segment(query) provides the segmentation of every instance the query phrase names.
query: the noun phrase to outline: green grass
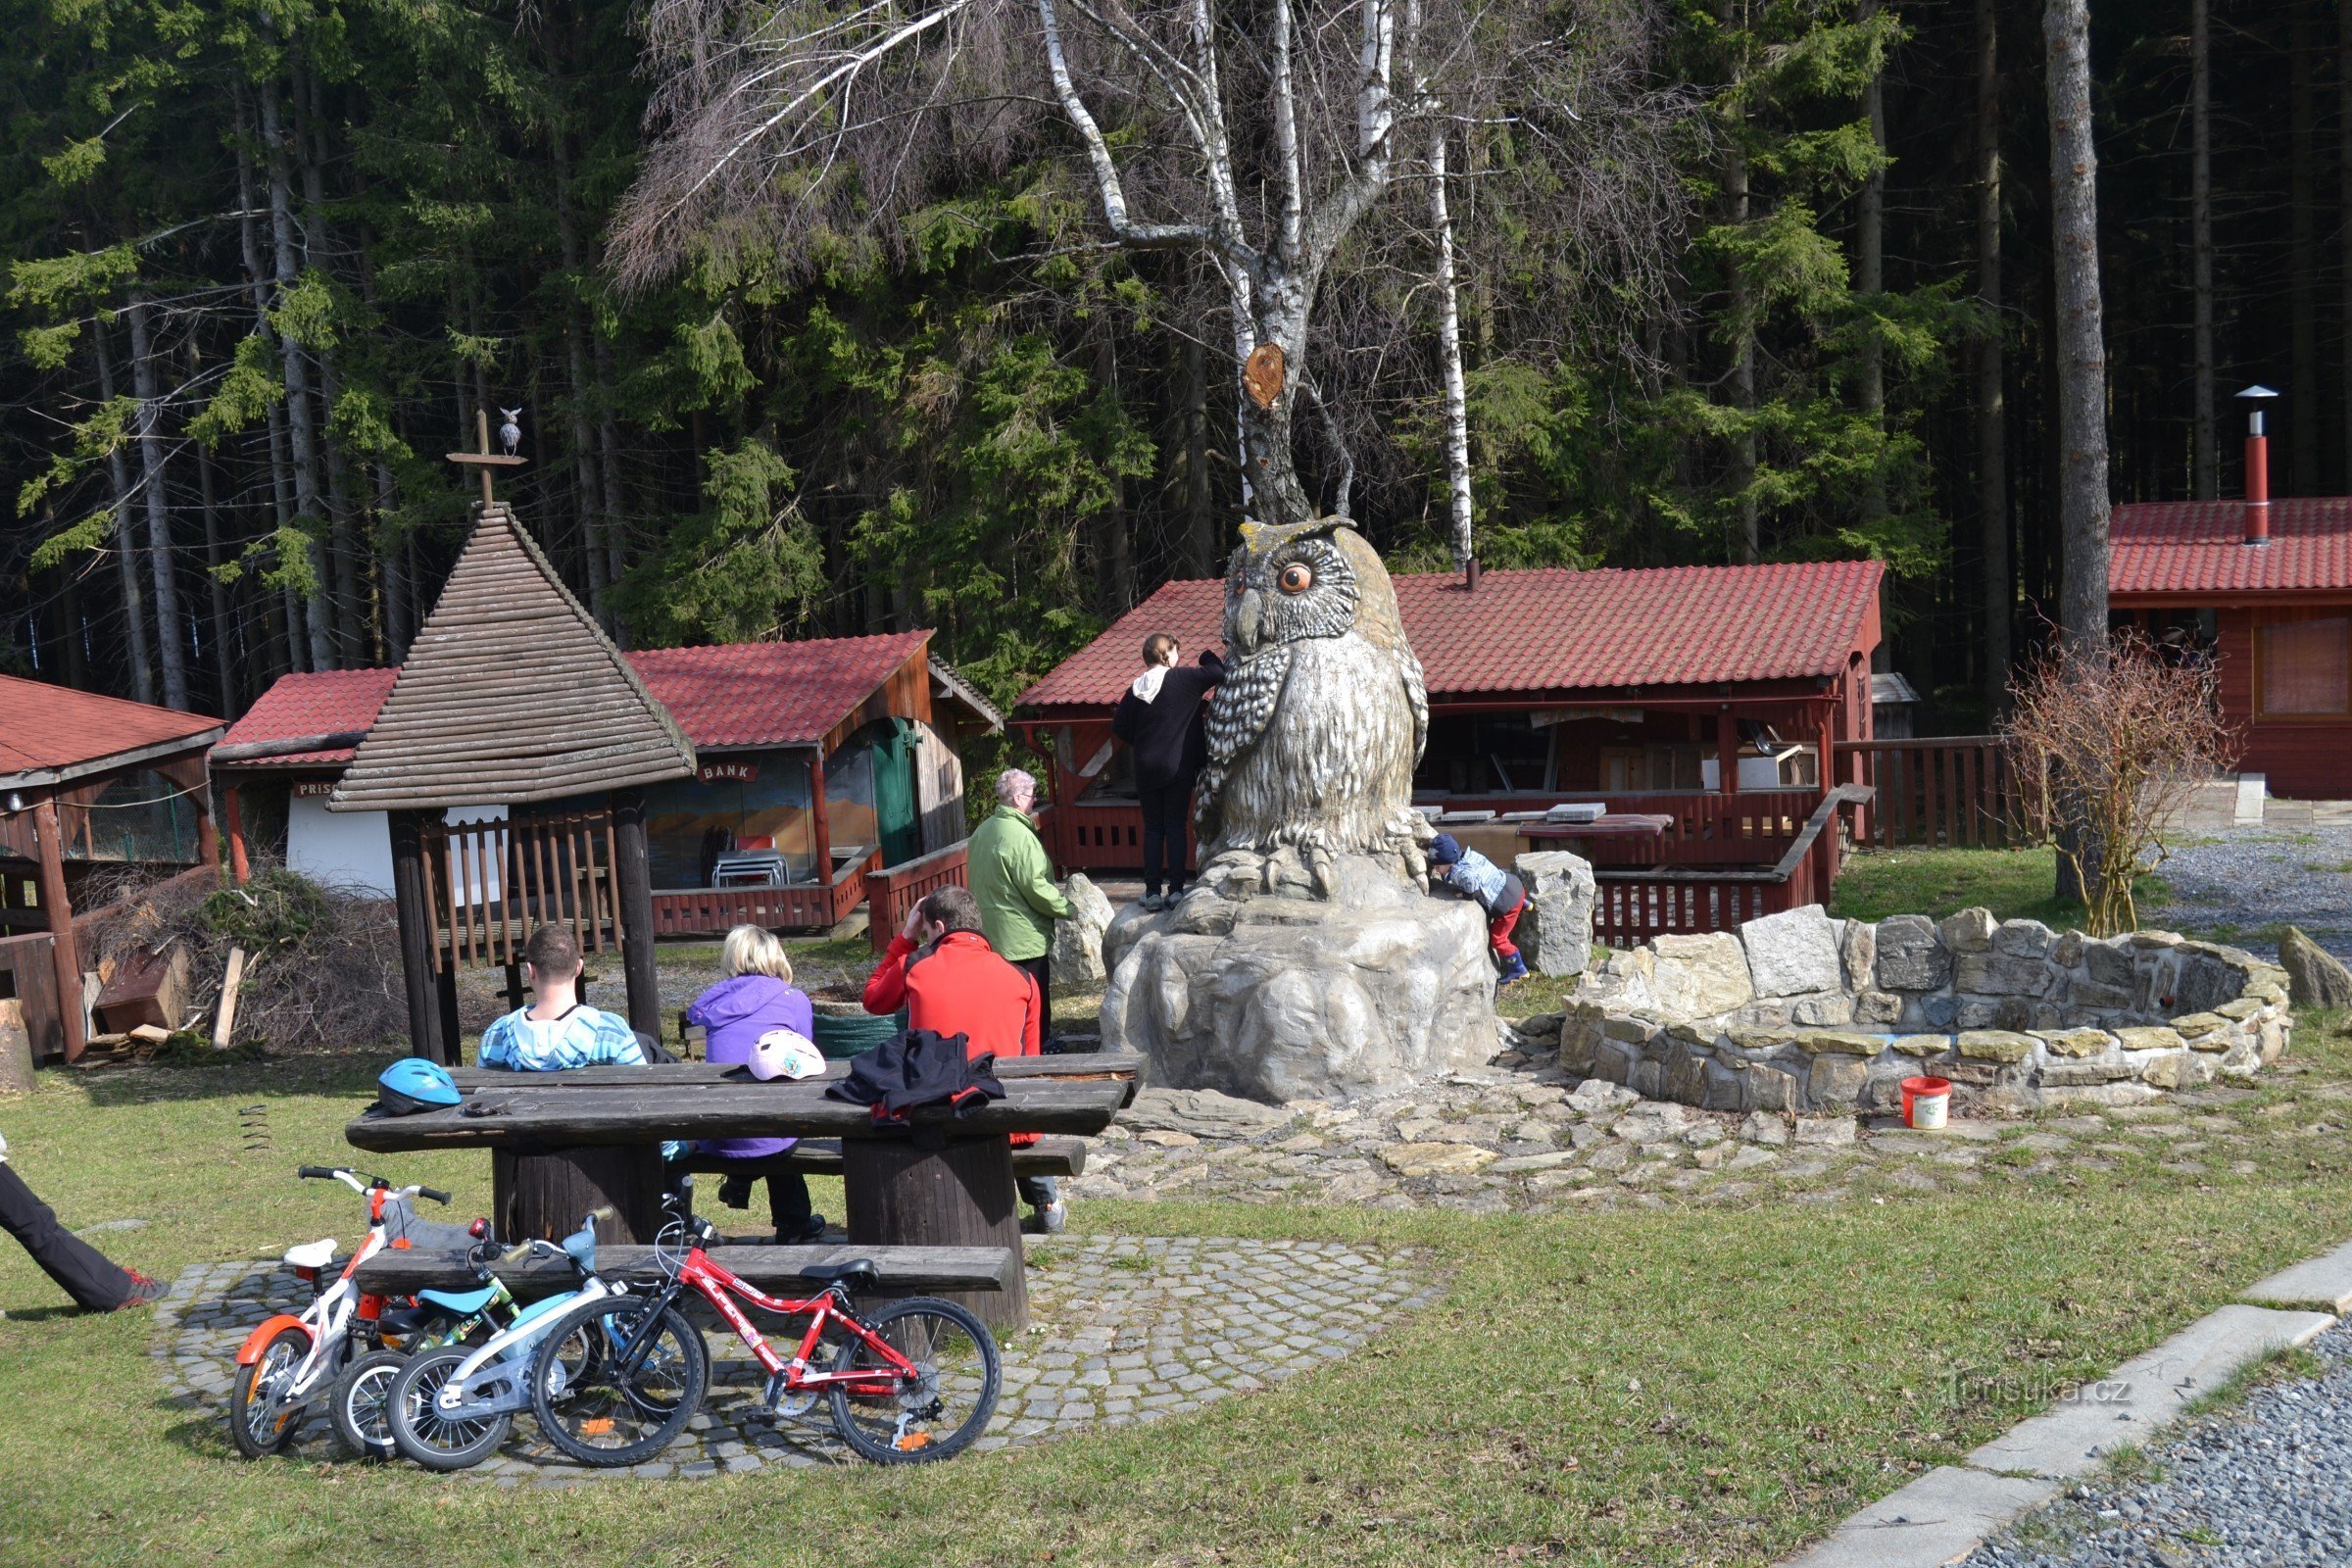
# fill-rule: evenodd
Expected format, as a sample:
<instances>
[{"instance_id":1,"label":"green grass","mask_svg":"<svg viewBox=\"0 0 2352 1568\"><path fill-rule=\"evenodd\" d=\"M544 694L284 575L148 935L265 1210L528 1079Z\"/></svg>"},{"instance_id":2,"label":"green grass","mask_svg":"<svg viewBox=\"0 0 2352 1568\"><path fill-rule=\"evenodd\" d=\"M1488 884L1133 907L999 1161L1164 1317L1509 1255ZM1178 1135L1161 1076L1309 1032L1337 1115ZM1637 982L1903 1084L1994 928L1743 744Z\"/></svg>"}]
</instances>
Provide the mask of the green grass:
<instances>
[{"instance_id":1,"label":"green grass","mask_svg":"<svg viewBox=\"0 0 2352 1568\"><path fill-rule=\"evenodd\" d=\"M2056 852L2044 846L2025 849L1947 849L1870 851L1853 854L1843 864L1830 907L1838 916L1875 921L1897 913L1921 913L1939 918L1968 906L1986 906L1997 918L2035 918L2058 930L2082 925L2082 906L2055 897ZM2135 883L2134 896L2143 911L2162 903L2170 894L2160 877L2148 876Z\"/></svg>"},{"instance_id":2,"label":"green grass","mask_svg":"<svg viewBox=\"0 0 2352 1568\"><path fill-rule=\"evenodd\" d=\"M2307 1025L2295 1051L2307 1072L2274 1080L2238 1107L2256 1173L2184 1178L2133 1157L2105 1172L2031 1176L1993 1165L1975 1189L1919 1195L1889 1184L1835 1205L1761 1201L1488 1216L1275 1205L1080 1202L1079 1231L1340 1239L1388 1257L1409 1249L1446 1283L1445 1298L1328 1371L1180 1419L903 1473L860 1467L537 1493L310 1459L246 1464L230 1457L215 1410L172 1407L151 1359L148 1314L82 1317L12 1248L0 1251L0 1564L519 1564L624 1561L682 1568L818 1558L850 1564L1488 1564L1530 1557L1585 1564L1768 1564L1927 1466L1950 1462L2018 1415L1953 1373L2061 1382L2101 1375L2272 1270L2352 1235L2352 1149L2305 1131L2352 1089L2348 1043ZM349 1194L290 1177L295 1163L342 1155L341 1123L368 1096L368 1064L297 1059L227 1068L47 1073L31 1099L0 1103L17 1167L77 1226L129 1217L150 1223L102 1238L122 1259L168 1276L192 1261L273 1253L295 1239L356 1232ZM487 1200L486 1160L457 1152L379 1160L394 1175L453 1187L469 1212ZM239 1111L263 1105L269 1146L247 1149Z\"/></svg>"}]
</instances>

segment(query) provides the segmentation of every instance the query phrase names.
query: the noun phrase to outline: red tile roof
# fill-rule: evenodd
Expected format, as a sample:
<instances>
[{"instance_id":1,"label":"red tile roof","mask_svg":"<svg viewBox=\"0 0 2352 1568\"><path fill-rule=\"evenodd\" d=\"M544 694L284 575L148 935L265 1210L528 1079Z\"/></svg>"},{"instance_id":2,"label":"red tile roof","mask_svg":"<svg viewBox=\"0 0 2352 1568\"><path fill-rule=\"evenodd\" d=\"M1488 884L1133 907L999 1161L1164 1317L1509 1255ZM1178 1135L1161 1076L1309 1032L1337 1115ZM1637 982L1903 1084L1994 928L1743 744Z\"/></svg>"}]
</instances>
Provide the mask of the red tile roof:
<instances>
[{"instance_id":1,"label":"red tile roof","mask_svg":"<svg viewBox=\"0 0 2352 1568\"><path fill-rule=\"evenodd\" d=\"M815 744L908 660L920 658L931 633L917 631L889 635L634 652L627 657L651 691L669 710L698 749L768 745Z\"/></svg>"},{"instance_id":2,"label":"red tile roof","mask_svg":"<svg viewBox=\"0 0 2352 1568\"><path fill-rule=\"evenodd\" d=\"M2110 594L2221 594L2352 589L2352 497L2274 499L2271 506L2270 544L2257 547L2244 545L2242 501L2132 503L2115 507L2111 522Z\"/></svg>"},{"instance_id":3,"label":"red tile roof","mask_svg":"<svg viewBox=\"0 0 2352 1568\"><path fill-rule=\"evenodd\" d=\"M397 666L288 674L279 677L224 735L223 746L287 739L308 735L362 731L369 727L399 673ZM351 760L354 747L267 758L268 766L338 764Z\"/></svg>"},{"instance_id":4,"label":"red tile roof","mask_svg":"<svg viewBox=\"0 0 2352 1568\"><path fill-rule=\"evenodd\" d=\"M918 631L878 636L629 652L626 657L639 676L698 748L808 745L816 743L910 658L920 657L930 633ZM397 668L369 668L281 676L222 739L231 744L368 729L391 690ZM268 759L262 765L333 765L349 761L354 752L345 749Z\"/></svg>"},{"instance_id":5,"label":"red tile roof","mask_svg":"<svg viewBox=\"0 0 2352 1568\"><path fill-rule=\"evenodd\" d=\"M63 769L157 745L202 735L220 726L217 718L19 677L0 675L0 776Z\"/></svg>"},{"instance_id":6,"label":"red tile roof","mask_svg":"<svg viewBox=\"0 0 2352 1568\"><path fill-rule=\"evenodd\" d=\"M1394 580L1403 620L1433 697L1456 698L1804 678L1838 674L1864 642L1885 569L1880 563L1851 561L1740 566L1607 570L1489 570L1474 594L1453 574L1399 574ZM1136 673L1144 636L1161 629L1178 636L1187 658L1221 644L1222 585L1217 579L1170 582L1020 697L1023 708L1108 706Z\"/></svg>"}]
</instances>

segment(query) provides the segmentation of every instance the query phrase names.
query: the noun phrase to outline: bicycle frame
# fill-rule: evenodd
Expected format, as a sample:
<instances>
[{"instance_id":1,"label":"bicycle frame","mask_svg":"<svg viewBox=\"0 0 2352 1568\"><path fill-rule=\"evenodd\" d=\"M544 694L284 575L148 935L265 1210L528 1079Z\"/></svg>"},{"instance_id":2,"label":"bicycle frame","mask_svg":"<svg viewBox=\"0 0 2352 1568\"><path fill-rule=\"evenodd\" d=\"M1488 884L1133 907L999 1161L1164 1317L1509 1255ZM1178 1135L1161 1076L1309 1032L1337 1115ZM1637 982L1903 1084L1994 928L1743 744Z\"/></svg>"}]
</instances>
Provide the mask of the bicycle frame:
<instances>
[{"instance_id":1,"label":"bicycle frame","mask_svg":"<svg viewBox=\"0 0 2352 1568\"><path fill-rule=\"evenodd\" d=\"M305 1401L318 1392L327 1373L339 1365L355 1321L372 1322L380 1315L385 1298L360 1293L354 1278L360 1266L384 1249L388 1240L383 1209L388 1197L414 1198L421 1189L415 1187L399 1189L362 1184L351 1171L337 1169L331 1174L369 1200L369 1232L335 1282L319 1291L301 1314L274 1314L256 1327L238 1349L236 1360L240 1365L255 1363L269 1342L290 1325L309 1336L310 1346L285 1385L271 1393L271 1405L282 1408Z\"/></svg>"},{"instance_id":2,"label":"bicycle frame","mask_svg":"<svg viewBox=\"0 0 2352 1568\"><path fill-rule=\"evenodd\" d=\"M593 1272L593 1241L580 1252L556 1248L582 1269L583 1283L579 1290L541 1299L519 1310L512 1322L468 1355L433 1395L433 1413L450 1420L479 1419L528 1408L530 1400L525 1379L535 1346L564 1311L582 1303L627 1293L625 1284L608 1282ZM534 1249L553 1249L553 1244L534 1242ZM592 1239L594 1219L584 1229Z\"/></svg>"},{"instance_id":3,"label":"bicycle frame","mask_svg":"<svg viewBox=\"0 0 2352 1568\"><path fill-rule=\"evenodd\" d=\"M644 1352L663 1313L685 1290L692 1289L723 1318L772 1380L781 1378L780 1393L804 1393L845 1384L854 1395L882 1398L895 1392L896 1384L885 1372L919 1378L919 1370L847 1308L845 1296L833 1286L809 1298L770 1298L708 1255L700 1239L695 1240L620 1357L624 1365L633 1365ZM888 1367L863 1368L848 1372L809 1371L809 1362L828 1325L836 1321L885 1359ZM789 1361L779 1354L736 1303L737 1297L763 1310L791 1317L808 1316L809 1322Z\"/></svg>"}]
</instances>

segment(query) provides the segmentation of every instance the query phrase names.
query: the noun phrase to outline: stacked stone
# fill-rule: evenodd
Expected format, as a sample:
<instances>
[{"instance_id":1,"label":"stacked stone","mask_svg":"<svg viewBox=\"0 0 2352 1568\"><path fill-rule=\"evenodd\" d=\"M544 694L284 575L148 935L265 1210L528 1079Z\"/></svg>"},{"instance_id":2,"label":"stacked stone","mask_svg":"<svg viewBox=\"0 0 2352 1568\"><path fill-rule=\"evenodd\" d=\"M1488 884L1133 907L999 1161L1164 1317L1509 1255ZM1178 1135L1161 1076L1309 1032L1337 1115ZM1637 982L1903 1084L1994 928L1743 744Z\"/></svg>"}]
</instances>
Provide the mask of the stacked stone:
<instances>
[{"instance_id":1,"label":"stacked stone","mask_svg":"<svg viewBox=\"0 0 2352 1568\"><path fill-rule=\"evenodd\" d=\"M1895 1108L1903 1078L1924 1074L1951 1080L1957 1111L1995 1114L2059 1103L2130 1103L2269 1064L2286 1048L2290 1026L2285 971L2240 950L2153 930L2101 940L1971 908L1937 922L1913 914L1872 923L1835 920L1811 906L1750 922L1736 933L1663 937L1598 965L1562 1020L1558 1064L1658 1098L1717 1110L1840 1114Z\"/></svg>"}]
</instances>

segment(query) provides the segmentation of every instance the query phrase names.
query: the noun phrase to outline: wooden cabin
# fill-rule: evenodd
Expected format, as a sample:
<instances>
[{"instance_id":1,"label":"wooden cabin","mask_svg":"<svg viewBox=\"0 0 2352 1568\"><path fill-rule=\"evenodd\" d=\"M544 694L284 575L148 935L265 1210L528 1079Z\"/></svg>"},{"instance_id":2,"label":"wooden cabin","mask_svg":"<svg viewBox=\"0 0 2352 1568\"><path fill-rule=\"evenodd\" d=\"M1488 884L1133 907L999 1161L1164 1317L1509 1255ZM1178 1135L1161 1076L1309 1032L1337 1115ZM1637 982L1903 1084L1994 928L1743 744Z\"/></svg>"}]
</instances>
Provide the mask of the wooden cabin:
<instances>
[{"instance_id":1,"label":"wooden cabin","mask_svg":"<svg viewBox=\"0 0 2352 1568\"><path fill-rule=\"evenodd\" d=\"M223 732L217 718L0 674L0 1000L16 1000L35 1062L77 1058L87 1040L84 939L108 885L125 881L125 873L210 876L219 863L214 828L205 801L205 754Z\"/></svg>"},{"instance_id":2,"label":"wooden cabin","mask_svg":"<svg viewBox=\"0 0 2352 1568\"><path fill-rule=\"evenodd\" d=\"M2127 504L2115 508L2111 523L2110 612L2117 624L2134 626L2182 657L2216 661L2223 710L2241 736L2240 771L2266 775L2269 794L2297 799L2352 799L2352 497Z\"/></svg>"},{"instance_id":3,"label":"wooden cabin","mask_svg":"<svg viewBox=\"0 0 2352 1568\"><path fill-rule=\"evenodd\" d=\"M1745 566L1607 570L1485 570L1472 588L1457 574L1400 574L1394 579L1404 627L1424 666L1432 724L1413 798L1448 829L1534 821L1564 803L1604 803L1611 813L1670 815L1675 827L1653 854L1671 864L1770 864L1837 777L1840 745L1873 737L1871 659L1881 637L1881 564L1834 562ZM1047 824L1048 845L1063 867L1126 870L1140 866L1141 814L1124 752L1109 736L1110 711L1141 666L1141 643L1153 631L1176 635L1188 661L1222 643L1223 586L1219 580L1171 581L1021 696L1014 726L1051 763L1054 805Z\"/></svg>"},{"instance_id":4,"label":"wooden cabin","mask_svg":"<svg viewBox=\"0 0 2352 1568\"><path fill-rule=\"evenodd\" d=\"M645 786L646 831L657 931L662 936L710 934L746 921L782 930L827 930L865 900L868 873L948 849L965 837L960 742L1002 729L1002 716L949 666L929 656L929 633L628 652L626 662L694 745L696 775ZM382 812L325 809L326 802L393 686L396 668L282 675L227 733L213 758L230 823L232 862L242 863L250 844L266 845L305 874L392 896L392 864ZM496 836L505 807L451 809L445 821Z\"/></svg>"}]
</instances>

